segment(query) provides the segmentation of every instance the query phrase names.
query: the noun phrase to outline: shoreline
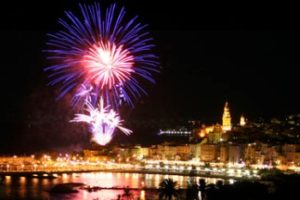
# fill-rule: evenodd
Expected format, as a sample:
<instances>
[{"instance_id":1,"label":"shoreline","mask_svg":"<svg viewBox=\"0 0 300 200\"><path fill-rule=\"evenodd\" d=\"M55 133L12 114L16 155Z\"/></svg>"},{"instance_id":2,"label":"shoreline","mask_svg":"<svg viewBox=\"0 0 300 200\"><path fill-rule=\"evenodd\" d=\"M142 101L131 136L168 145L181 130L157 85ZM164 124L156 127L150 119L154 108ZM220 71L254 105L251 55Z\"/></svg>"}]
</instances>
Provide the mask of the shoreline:
<instances>
[{"instance_id":1,"label":"shoreline","mask_svg":"<svg viewBox=\"0 0 300 200\"><path fill-rule=\"evenodd\" d=\"M176 172L164 171L142 170L134 170L112 169L98 169L96 170L86 170L70 171L66 170L62 171L20 171L0 172L0 176L24 177L39 178L57 178L57 176L60 176L64 174L74 174L102 172L113 173L128 173L149 174L170 175L186 176L193 177L214 178L217 178L225 180L233 179L238 180L246 179L251 180L257 180L260 178L254 177L237 177L233 176L217 175L205 173L196 173Z\"/></svg>"}]
</instances>

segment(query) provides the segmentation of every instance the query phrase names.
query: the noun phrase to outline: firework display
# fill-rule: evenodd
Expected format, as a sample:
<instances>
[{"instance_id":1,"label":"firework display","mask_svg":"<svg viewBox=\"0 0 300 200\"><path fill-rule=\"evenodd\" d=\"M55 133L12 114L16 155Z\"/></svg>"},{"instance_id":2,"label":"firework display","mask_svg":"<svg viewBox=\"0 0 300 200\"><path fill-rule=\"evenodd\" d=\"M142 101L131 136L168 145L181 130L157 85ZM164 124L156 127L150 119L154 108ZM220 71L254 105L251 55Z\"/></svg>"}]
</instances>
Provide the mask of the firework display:
<instances>
[{"instance_id":1,"label":"firework display","mask_svg":"<svg viewBox=\"0 0 300 200\"><path fill-rule=\"evenodd\" d=\"M81 17L77 17L71 12L66 12L67 20L60 19L59 22L64 29L56 33L49 34L48 49L46 50L53 65L44 69L48 72L51 80L50 85L61 84L59 99L69 92L76 99L72 102L85 102L79 100L87 95L82 96L77 93L83 85L87 88L91 89L88 93L94 93L93 97L95 102L99 101L100 97L104 97L104 102L116 108L120 105L120 99L133 106L133 99L140 96L140 94L145 92L137 81L142 78L154 83L152 72L157 71L157 57L150 52L154 46L148 32L144 30L146 26L136 22L137 16L129 20L125 20L125 9L123 8L118 12L115 4L111 5L105 12L101 11L100 4L96 3L90 6L80 5Z\"/></svg>"},{"instance_id":2,"label":"firework display","mask_svg":"<svg viewBox=\"0 0 300 200\"><path fill-rule=\"evenodd\" d=\"M96 142L101 145L106 145L112 138L114 132L116 128L120 129L121 131L127 135L129 135L132 131L126 128L122 127L122 121L118 113L108 107L104 107L103 100L101 98L98 107L94 107L91 103L87 101L86 104L86 112L89 114L76 114L74 119L69 122L83 122L88 123L91 132L93 136L92 139Z\"/></svg>"},{"instance_id":3,"label":"firework display","mask_svg":"<svg viewBox=\"0 0 300 200\"><path fill-rule=\"evenodd\" d=\"M70 122L83 122L88 123L95 142L101 145L107 144L111 139L116 128L128 135L131 131L121 126L122 122L118 113L119 109L124 103L133 106L134 99L146 93L139 83L143 79L153 83L155 82L152 76L153 72L158 72L158 64L157 57L151 53L153 49L152 39L149 34L145 29L146 26L137 22L137 17L129 19L125 16L126 12L124 8L118 9L115 4L109 6L106 10L102 10L99 3L95 3L92 5L80 5L81 16L77 16L71 12L66 12L66 19L60 19L59 22L63 28L60 32L49 34L48 49L46 50L49 59L52 65L44 69L49 73L50 82L49 85L60 85L60 92L57 98L61 98L67 94L72 94L72 106L83 107L83 114L76 114L74 119Z\"/></svg>"}]
</instances>

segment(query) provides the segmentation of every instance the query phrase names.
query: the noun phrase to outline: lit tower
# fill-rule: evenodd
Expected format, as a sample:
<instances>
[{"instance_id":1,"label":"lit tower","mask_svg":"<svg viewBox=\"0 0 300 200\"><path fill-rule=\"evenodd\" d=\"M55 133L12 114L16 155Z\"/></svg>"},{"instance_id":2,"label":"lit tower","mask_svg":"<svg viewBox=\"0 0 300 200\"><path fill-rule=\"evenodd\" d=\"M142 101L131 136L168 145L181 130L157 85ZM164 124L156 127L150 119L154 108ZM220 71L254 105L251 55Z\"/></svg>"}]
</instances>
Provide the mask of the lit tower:
<instances>
[{"instance_id":1,"label":"lit tower","mask_svg":"<svg viewBox=\"0 0 300 200\"><path fill-rule=\"evenodd\" d=\"M222 120L222 127L224 132L229 131L230 131L232 127L231 122L231 117L229 109L228 102L226 102L225 104Z\"/></svg>"},{"instance_id":2,"label":"lit tower","mask_svg":"<svg viewBox=\"0 0 300 200\"><path fill-rule=\"evenodd\" d=\"M246 121L244 116L242 115L241 114L240 121L240 126L245 126L246 125Z\"/></svg>"}]
</instances>

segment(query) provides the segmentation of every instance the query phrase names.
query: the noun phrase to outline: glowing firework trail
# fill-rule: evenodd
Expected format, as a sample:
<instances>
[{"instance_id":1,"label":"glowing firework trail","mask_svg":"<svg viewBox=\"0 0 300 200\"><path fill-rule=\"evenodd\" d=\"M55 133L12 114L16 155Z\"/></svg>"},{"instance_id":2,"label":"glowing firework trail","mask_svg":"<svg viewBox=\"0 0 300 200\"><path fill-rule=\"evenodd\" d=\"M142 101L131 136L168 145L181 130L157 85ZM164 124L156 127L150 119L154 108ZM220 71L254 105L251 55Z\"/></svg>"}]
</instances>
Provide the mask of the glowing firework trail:
<instances>
[{"instance_id":1,"label":"glowing firework trail","mask_svg":"<svg viewBox=\"0 0 300 200\"><path fill-rule=\"evenodd\" d=\"M80 5L82 17L77 17L71 12L66 12L67 20L60 19L59 23L63 26L63 30L53 34L49 34L50 39L48 43L49 49L45 51L49 53L49 58L54 64L44 70L50 71L51 85L61 84L60 94L58 98L63 97L66 93L75 92L73 102L84 102L86 95L81 95L82 90L82 85L88 89L93 88L87 94L94 93L94 102L98 102L102 96L106 105L118 108L121 99L132 105L132 98L140 97L140 94L145 92L139 84L139 79L145 79L153 83L152 72L157 72L157 57L150 52L153 48L152 39L145 30L145 26L136 22L136 16L130 20L125 20L125 8L117 10L115 4L111 5L105 12L102 12L98 3L88 6L84 5ZM83 101L79 100L83 97Z\"/></svg>"},{"instance_id":2,"label":"glowing firework trail","mask_svg":"<svg viewBox=\"0 0 300 200\"><path fill-rule=\"evenodd\" d=\"M125 8L118 10L114 4L109 7L104 13L100 10L100 4L96 3L90 6L80 5L81 16L79 18L71 12L66 12L66 20L60 19L59 22L62 26L63 30L49 35L48 50L49 55L48 57L53 65L44 69L50 73L50 85L55 85L59 84L61 87L58 99L69 93L73 96L72 103L84 106L88 114L76 114L74 118L71 122L83 122L88 123L94 139L98 144L105 145L110 141L116 128L120 129L124 133L128 135L131 131L123 127L119 114L115 112L124 101L133 106L133 99L140 96L142 93L146 93L139 84L140 78L154 83L152 72L158 72L158 67L157 57L151 53L154 46L148 32L145 31L145 25L136 22L137 16L131 19L125 18ZM99 107L95 106L99 101Z\"/></svg>"},{"instance_id":3,"label":"glowing firework trail","mask_svg":"<svg viewBox=\"0 0 300 200\"><path fill-rule=\"evenodd\" d=\"M113 110L108 108L109 107L104 107L103 103L103 99L101 97L99 105L100 106L95 108L89 101L86 101L86 110L88 114L76 114L74 119L70 121L73 122L84 122L89 124L90 130L93 136L92 139L96 142L101 145L105 145L109 142L110 142L113 136L113 134L116 128L120 129L121 131L127 135L131 134L132 131L126 128L122 127L122 123L123 121L121 120L119 115Z\"/></svg>"},{"instance_id":4,"label":"glowing firework trail","mask_svg":"<svg viewBox=\"0 0 300 200\"><path fill-rule=\"evenodd\" d=\"M87 86L89 85L82 84L77 90L73 98L73 104L77 104L81 99L84 103L86 101L90 101L90 102L92 101L91 97L96 94L92 92L93 88L92 86Z\"/></svg>"}]
</instances>

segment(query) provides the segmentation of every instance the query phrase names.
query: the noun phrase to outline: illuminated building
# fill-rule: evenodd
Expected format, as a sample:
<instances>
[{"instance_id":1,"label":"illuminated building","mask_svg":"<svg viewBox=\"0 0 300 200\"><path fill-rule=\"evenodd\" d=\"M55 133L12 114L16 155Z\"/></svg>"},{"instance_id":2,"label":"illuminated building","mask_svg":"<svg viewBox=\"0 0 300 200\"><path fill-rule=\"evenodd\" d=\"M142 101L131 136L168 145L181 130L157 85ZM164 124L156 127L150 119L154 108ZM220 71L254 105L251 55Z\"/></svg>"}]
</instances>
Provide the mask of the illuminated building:
<instances>
[{"instance_id":1,"label":"illuminated building","mask_svg":"<svg viewBox=\"0 0 300 200\"><path fill-rule=\"evenodd\" d=\"M191 149L190 145L175 145L163 144L161 145L157 145L157 153L162 157L160 158L172 160L177 159L181 159L185 160L189 157L191 153Z\"/></svg>"},{"instance_id":2,"label":"illuminated building","mask_svg":"<svg viewBox=\"0 0 300 200\"><path fill-rule=\"evenodd\" d=\"M240 126L245 126L246 125L246 121L244 116L242 115L240 118Z\"/></svg>"},{"instance_id":3,"label":"illuminated building","mask_svg":"<svg viewBox=\"0 0 300 200\"><path fill-rule=\"evenodd\" d=\"M149 156L149 148L147 147L141 147L140 153L140 157L144 158Z\"/></svg>"},{"instance_id":4,"label":"illuminated building","mask_svg":"<svg viewBox=\"0 0 300 200\"><path fill-rule=\"evenodd\" d=\"M231 121L231 117L229 109L228 102L226 102L225 104L222 120L222 127L224 132L229 131L231 130L232 126Z\"/></svg>"},{"instance_id":5,"label":"illuminated building","mask_svg":"<svg viewBox=\"0 0 300 200\"><path fill-rule=\"evenodd\" d=\"M297 145L295 144L284 144L282 147L283 156L284 156L287 163L293 163L295 161L297 149Z\"/></svg>"},{"instance_id":6,"label":"illuminated building","mask_svg":"<svg viewBox=\"0 0 300 200\"><path fill-rule=\"evenodd\" d=\"M228 160L228 146L226 145L222 145L220 148L220 162L226 163Z\"/></svg>"},{"instance_id":7,"label":"illuminated building","mask_svg":"<svg viewBox=\"0 0 300 200\"><path fill-rule=\"evenodd\" d=\"M132 157L132 158L140 160L144 158L149 156L149 148L147 147L142 147L139 145L137 145L133 147L128 147L123 149L123 152L127 152L126 153L122 155L127 155L124 157Z\"/></svg>"},{"instance_id":8,"label":"illuminated building","mask_svg":"<svg viewBox=\"0 0 300 200\"><path fill-rule=\"evenodd\" d=\"M199 159L201 151L201 143L206 141L204 140L203 139L200 143L194 144L189 144L191 151L191 157L194 158Z\"/></svg>"},{"instance_id":9,"label":"illuminated building","mask_svg":"<svg viewBox=\"0 0 300 200\"><path fill-rule=\"evenodd\" d=\"M5 171L10 170L14 170L16 171L21 170L28 169L33 165L30 165L36 162L36 160L34 157L30 156L15 156L11 157L7 156L5 157L0 157L0 171L4 170Z\"/></svg>"},{"instance_id":10,"label":"illuminated building","mask_svg":"<svg viewBox=\"0 0 300 200\"><path fill-rule=\"evenodd\" d=\"M240 146L236 145L229 145L228 150L228 161L231 163L238 163L241 157L241 151Z\"/></svg>"},{"instance_id":11,"label":"illuminated building","mask_svg":"<svg viewBox=\"0 0 300 200\"><path fill-rule=\"evenodd\" d=\"M221 126L217 124L218 125L214 125L212 130L211 131L210 133L209 131L208 138L208 143L216 143L214 144L222 142L222 135L223 133L222 126Z\"/></svg>"},{"instance_id":12,"label":"illuminated building","mask_svg":"<svg viewBox=\"0 0 300 200\"><path fill-rule=\"evenodd\" d=\"M85 159L92 157L99 156L100 153L99 150L93 150L85 149L84 151L83 149L83 154Z\"/></svg>"},{"instance_id":13,"label":"illuminated building","mask_svg":"<svg viewBox=\"0 0 300 200\"><path fill-rule=\"evenodd\" d=\"M177 160L188 160L194 158L198 158L200 153L200 143L194 144L186 144L178 145L167 143L163 143L158 145L153 145L153 146L149 148L148 153L149 151L149 157L153 159L158 159Z\"/></svg>"},{"instance_id":14,"label":"illuminated building","mask_svg":"<svg viewBox=\"0 0 300 200\"><path fill-rule=\"evenodd\" d=\"M202 125L202 127L198 130L197 137L199 138L203 138L207 136L213 131L214 127L212 124L212 126L208 126Z\"/></svg>"},{"instance_id":15,"label":"illuminated building","mask_svg":"<svg viewBox=\"0 0 300 200\"><path fill-rule=\"evenodd\" d=\"M296 156L295 161L296 162L294 162L296 166L300 166L300 152L297 152L295 156Z\"/></svg>"},{"instance_id":16,"label":"illuminated building","mask_svg":"<svg viewBox=\"0 0 300 200\"><path fill-rule=\"evenodd\" d=\"M83 151L84 157L84 159L88 161L94 162L101 161L106 161L110 158L106 155L102 155L101 152L102 151L96 150L85 150Z\"/></svg>"},{"instance_id":17,"label":"illuminated building","mask_svg":"<svg viewBox=\"0 0 300 200\"><path fill-rule=\"evenodd\" d=\"M205 162L209 162L216 161L218 152L218 145L214 144L202 144L201 147L201 153L200 157L201 161Z\"/></svg>"},{"instance_id":18,"label":"illuminated building","mask_svg":"<svg viewBox=\"0 0 300 200\"><path fill-rule=\"evenodd\" d=\"M259 160L260 153L256 151L256 144L247 144L249 145L245 146L244 151L244 158L245 162L249 164L253 164L256 163L257 160Z\"/></svg>"},{"instance_id":19,"label":"illuminated building","mask_svg":"<svg viewBox=\"0 0 300 200\"><path fill-rule=\"evenodd\" d=\"M272 161L274 161L278 159L278 148L275 146L271 146L267 144L263 144L265 145L262 145L262 149L261 150L262 154L264 157L263 163L266 164L272 164Z\"/></svg>"}]
</instances>

